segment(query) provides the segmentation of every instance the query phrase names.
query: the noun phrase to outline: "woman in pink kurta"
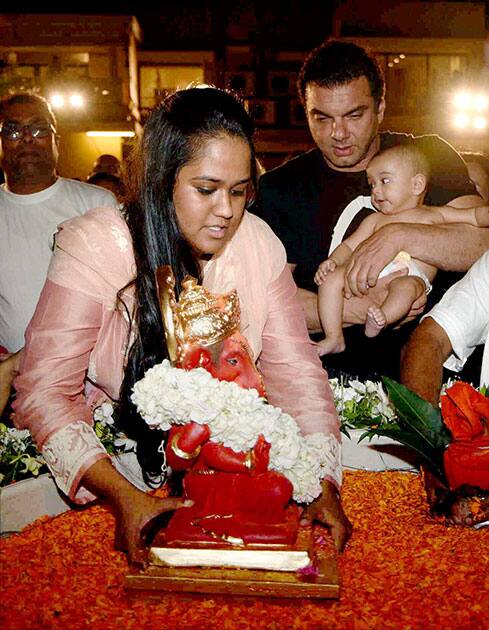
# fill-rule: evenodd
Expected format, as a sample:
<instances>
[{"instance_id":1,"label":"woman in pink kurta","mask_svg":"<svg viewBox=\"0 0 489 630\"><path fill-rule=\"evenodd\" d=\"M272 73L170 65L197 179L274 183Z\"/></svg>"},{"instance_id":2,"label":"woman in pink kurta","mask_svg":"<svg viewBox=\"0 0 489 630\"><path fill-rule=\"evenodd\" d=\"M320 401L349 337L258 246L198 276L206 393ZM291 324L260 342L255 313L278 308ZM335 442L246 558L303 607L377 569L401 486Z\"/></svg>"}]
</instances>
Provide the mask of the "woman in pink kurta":
<instances>
[{"instance_id":1,"label":"woman in pink kurta","mask_svg":"<svg viewBox=\"0 0 489 630\"><path fill-rule=\"evenodd\" d=\"M173 264L179 282L184 271L193 272L185 247L193 254L205 286L217 293L237 288L241 306L241 332L248 340L263 375L270 402L295 417L303 433L327 433L330 466L323 483L324 493L312 506L312 515L330 525L340 548L349 536L349 524L342 511L337 490L341 483L338 423L327 378L309 338L283 247L268 226L256 216L243 211L252 176L254 155L247 115L234 98L219 90L209 88L180 91L167 99L146 124L138 165L142 170L135 187L136 192L126 209L126 220L115 209L97 209L61 225L48 277L32 322L27 330L25 355L17 381L16 426L30 429L60 488L74 500L81 503L103 494L115 505L118 526L130 554L134 558L141 528L153 516L183 504L177 499L158 499L136 489L111 466L109 457L93 431L92 410L105 399L123 400L133 371L155 363L148 339L154 324L148 315L155 306L153 272L161 264ZM157 341L165 349L162 329ZM165 198L170 182L172 194Z\"/></svg>"}]
</instances>

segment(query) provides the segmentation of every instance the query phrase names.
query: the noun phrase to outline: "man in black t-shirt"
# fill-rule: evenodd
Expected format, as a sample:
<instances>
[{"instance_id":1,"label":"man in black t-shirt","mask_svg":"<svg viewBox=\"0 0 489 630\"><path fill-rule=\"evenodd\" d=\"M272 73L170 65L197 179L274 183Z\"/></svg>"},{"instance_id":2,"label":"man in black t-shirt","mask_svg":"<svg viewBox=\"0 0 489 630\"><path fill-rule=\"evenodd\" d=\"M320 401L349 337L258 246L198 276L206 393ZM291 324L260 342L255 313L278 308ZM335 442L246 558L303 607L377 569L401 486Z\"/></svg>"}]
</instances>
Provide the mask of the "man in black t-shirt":
<instances>
[{"instance_id":1,"label":"man in black t-shirt","mask_svg":"<svg viewBox=\"0 0 489 630\"><path fill-rule=\"evenodd\" d=\"M317 148L294 159L261 177L257 211L271 226L285 245L289 263L293 269L310 331L318 331L317 302L313 277L318 265L340 241L357 227L366 214L373 211L365 168L379 149L402 141L404 134L378 133L385 109L383 77L376 61L356 44L332 41L322 45L308 56L301 71L298 83L310 130ZM345 324L364 323L366 301L360 297L367 293L380 304L384 299L387 280L377 282L378 273L401 249L444 270L465 271L489 246L489 229L466 226L437 226L393 224L380 229L354 252L347 280L355 296L347 302L344 315ZM389 330L373 339L367 339L359 326L346 330L347 351L338 355L327 355L324 360L326 367L365 377L380 373L398 377L400 349L411 330L405 325L399 330ZM470 181L463 161L455 150L438 136L424 136L416 140L428 159L433 172L425 203L435 205L449 204L463 207L481 204ZM432 301L438 294L434 290Z\"/></svg>"}]
</instances>

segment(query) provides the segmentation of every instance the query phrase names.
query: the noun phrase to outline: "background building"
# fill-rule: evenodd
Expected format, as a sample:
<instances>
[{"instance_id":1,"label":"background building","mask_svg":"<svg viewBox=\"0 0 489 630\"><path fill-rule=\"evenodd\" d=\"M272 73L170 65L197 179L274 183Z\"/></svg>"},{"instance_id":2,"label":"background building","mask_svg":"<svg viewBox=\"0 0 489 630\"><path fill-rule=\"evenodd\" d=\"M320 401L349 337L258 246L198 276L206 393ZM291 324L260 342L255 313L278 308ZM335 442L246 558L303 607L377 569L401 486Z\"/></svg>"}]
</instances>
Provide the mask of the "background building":
<instances>
[{"instance_id":1,"label":"background building","mask_svg":"<svg viewBox=\"0 0 489 630\"><path fill-rule=\"evenodd\" d=\"M133 136L140 124L137 47L142 35L137 21L133 16L112 15L19 14L2 14L0 18L0 96L14 90L34 89L50 100L56 114L61 141L58 168L61 175L83 179L87 176L96 157L108 152L119 158L123 156L127 138Z\"/></svg>"},{"instance_id":2,"label":"background building","mask_svg":"<svg viewBox=\"0 0 489 630\"><path fill-rule=\"evenodd\" d=\"M333 19L333 36L359 43L374 51L385 73L387 88L387 106L384 127L398 131L411 131L418 134L437 132L460 149L489 150L489 38L486 26L486 2L400 2L382 1L376 4L375 13L367 3L356 0L348 0L336 12Z\"/></svg>"},{"instance_id":3,"label":"background building","mask_svg":"<svg viewBox=\"0 0 489 630\"><path fill-rule=\"evenodd\" d=\"M35 87L55 103L62 138L59 168L63 175L85 178L96 156L107 152L122 158L132 140L120 136L138 134L149 111L169 92L197 80L233 88L244 97L257 125L257 152L268 169L313 146L296 89L297 75L306 53L330 35L362 44L374 51L385 71L387 86L387 110L383 128L418 133L439 133L461 149L489 150L489 50L487 6L485 2L409 1L386 0L370 3L360 0L334 0L295 2L246 0L217 3L194 0L166 0L158 5L142 1L137 7L121 1L119 10L136 10L137 15L0 14L0 94L12 88ZM86 2L83 10L90 10L95 3Z\"/></svg>"}]
</instances>

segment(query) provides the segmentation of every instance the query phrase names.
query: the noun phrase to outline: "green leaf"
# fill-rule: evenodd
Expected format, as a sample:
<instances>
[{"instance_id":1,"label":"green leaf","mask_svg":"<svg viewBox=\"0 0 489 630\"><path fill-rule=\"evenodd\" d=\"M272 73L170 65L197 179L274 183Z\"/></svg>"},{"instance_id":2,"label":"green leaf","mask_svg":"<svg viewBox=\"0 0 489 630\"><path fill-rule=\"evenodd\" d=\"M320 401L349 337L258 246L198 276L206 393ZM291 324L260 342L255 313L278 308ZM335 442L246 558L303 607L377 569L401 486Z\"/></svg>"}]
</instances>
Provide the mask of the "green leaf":
<instances>
[{"instance_id":1,"label":"green leaf","mask_svg":"<svg viewBox=\"0 0 489 630\"><path fill-rule=\"evenodd\" d=\"M443 422L440 411L428 402L415 394L406 387L387 377L381 377L387 390L389 398L394 406L399 417L399 425L402 430L412 432L418 436L416 442L420 447L424 441L426 450L435 449L444 450L451 440L450 435Z\"/></svg>"},{"instance_id":2,"label":"green leaf","mask_svg":"<svg viewBox=\"0 0 489 630\"><path fill-rule=\"evenodd\" d=\"M368 437L371 440L375 433L371 433L373 432L369 429L367 429L359 436L357 442L360 443L360 442Z\"/></svg>"},{"instance_id":3,"label":"green leaf","mask_svg":"<svg viewBox=\"0 0 489 630\"><path fill-rule=\"evenodd\" d=\"M424 439L419 437L416 432L409 430L404 430L398 426L392 426L388 428L384 427L376 428L369 430L367 434L363 434L362 438L366 435L370 438L376 435L390 438L413 450L422 457L427 465L436 476L445 481L444 467L443 462L443 450L430 448Z\"/></svg>"},{"instance_id":4,"label":"green leaf","mask_svg":"<svg viewBox=\"0 0 489 630\"><path fill-rule=\"evenodd\" d=\"M340 427L340 431L347 437L350 438L350 434L349 434L347 429L351 427L346 427L343 423Z\"/></svg>"}]
</instances>

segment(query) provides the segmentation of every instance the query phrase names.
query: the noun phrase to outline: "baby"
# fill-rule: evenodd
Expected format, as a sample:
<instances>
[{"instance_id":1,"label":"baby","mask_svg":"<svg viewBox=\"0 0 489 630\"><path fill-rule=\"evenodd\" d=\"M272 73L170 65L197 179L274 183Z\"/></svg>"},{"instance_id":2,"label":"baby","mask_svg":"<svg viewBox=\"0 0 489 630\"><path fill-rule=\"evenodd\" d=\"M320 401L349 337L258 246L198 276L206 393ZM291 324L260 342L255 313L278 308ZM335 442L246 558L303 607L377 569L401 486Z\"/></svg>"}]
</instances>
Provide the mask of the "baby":
<instances>
[{"instance_id":1,"label":"baby","mask_svg":"<svg viewBox=\"0 0 489 630\"><path fill-rule=\"evenodd\" d=\"M412 143L389 148L376 155L367 166L367 175L371 190L372 203L378 211L365 218L356 231L342 242L332 253L329 258L320 264L314 279L319 286L318 297L318 307L321 323L326 336L318 345L319 355L342 352L345 348L342 325L344 278L347 265L355 248L385 224L397 222L424 224L463 223L479 226L489 226L489 207L483 206L474 208L460 209L449 206L432 207L424 206L423 202L429 177L429 166L424 154ZM419 260L413 260L407 252L400 252L394 261L385 267L379 278L406 267L409 275L394 278L388 285L388 294L381 306L373 302L368 308L365 324L365 334L369 337L377 336L387 325L401 321L409 312L413 303L425 292L429 292L437 271L435 267Z\"/></svg>"}]
</instances>

